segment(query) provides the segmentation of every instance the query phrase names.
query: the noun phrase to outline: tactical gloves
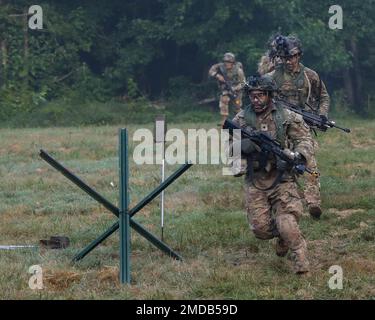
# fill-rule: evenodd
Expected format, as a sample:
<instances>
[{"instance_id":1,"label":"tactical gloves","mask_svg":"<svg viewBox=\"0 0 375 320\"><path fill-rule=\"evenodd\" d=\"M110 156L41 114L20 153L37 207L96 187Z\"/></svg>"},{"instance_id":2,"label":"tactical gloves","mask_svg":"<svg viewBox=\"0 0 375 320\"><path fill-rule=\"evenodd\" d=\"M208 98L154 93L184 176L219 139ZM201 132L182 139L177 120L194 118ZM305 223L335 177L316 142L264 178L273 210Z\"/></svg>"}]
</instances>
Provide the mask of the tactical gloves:
<instances>
[{"instance_id":1,"label":"tactical gloves","mask_svg":"<svg viewBox=\"0 0 375 320\"><path fill-rule=\"evenodd\" d=\"M277 170L280 171L286 171L292 169L292 165L286 161L279 158L277 158L276 165Z\"/></svg>"}]
</instances>

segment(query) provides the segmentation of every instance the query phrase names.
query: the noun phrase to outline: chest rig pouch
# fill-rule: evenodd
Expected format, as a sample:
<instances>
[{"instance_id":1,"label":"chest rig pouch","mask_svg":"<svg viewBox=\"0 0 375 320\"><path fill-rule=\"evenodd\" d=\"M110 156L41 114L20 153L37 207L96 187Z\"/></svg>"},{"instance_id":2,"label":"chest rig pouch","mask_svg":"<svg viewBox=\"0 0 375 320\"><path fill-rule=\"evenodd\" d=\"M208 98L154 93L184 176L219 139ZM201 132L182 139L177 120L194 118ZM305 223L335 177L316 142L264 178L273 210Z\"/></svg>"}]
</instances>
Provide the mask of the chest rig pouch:
<instances>
[{"instance_id":1,"label":"chest rig pouch","mask_svg":"<svg viewBox=\"0 0 375 320\"><path fill-rule=\"evenodd\" d=\"M280 89L280 96L288 101L292 103L296 103L303 110L307 98L304 91L305 89L305 78L304 74L305 68L301 63L301 68L299 73L294 79L290 77L286 74L285 68L282 66L275 70L274 79L276 83L278 91Z\"/></svg>"},{"instance_id":2,"label":"chest rig pouch","mask_svg":"<svg viewBox=\"0 0 375 320\"><path fill-rule=\"evenodd\" d=\"M257 171L266 170L268 164L271 157L270 153L265 151L254 153L247 155L247 173L246 177L253 185L253 186L259 190L265 191L273 188L280 182L284 172L280 172L271 186L265 189L262 189L256 186L254 182L254 170ZM276 105L276 109L272 111L272 118L276 125L276 139L284 149L286 146L286 130L284 126L285 120L286 120L285 109L281 106ZM258 130L257 125L256 113L252 109L251 105L248 105L244 111L244 118L247 126L251 127L252 130ZM254 164L258 164L255 167Z\"/></svg>"},{"instance_id":3,"label":"chest rig pouch","mask_svg":"<svg viewBox=\"0 0 375 320\"><path fill-rule=\"evenodd\" d=\"M228 72L223 63L219 65L220 72L223 76L225 80L225 81L229 81L232 85L234 84L238 84L239 82L239 69L243 65L238 62L236 62L233 66L233 68Z\"/></svg>"}]
</instances>

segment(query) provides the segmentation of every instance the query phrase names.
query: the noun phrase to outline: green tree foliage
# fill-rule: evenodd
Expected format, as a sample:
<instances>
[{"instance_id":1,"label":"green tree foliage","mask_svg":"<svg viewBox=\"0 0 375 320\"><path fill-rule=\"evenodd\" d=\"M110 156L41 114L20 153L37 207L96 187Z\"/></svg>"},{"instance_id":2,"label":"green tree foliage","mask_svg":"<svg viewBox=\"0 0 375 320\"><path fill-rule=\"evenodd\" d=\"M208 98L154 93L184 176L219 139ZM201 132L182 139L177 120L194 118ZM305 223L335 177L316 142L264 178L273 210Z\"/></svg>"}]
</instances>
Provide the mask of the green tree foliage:
<instances>
[{"instance_id":1,"label":"green tree foliage","mask_svg":"<svg viewBox=\"0 0 375 320\"><path fill-rule=\"evenodd\" d=\"M266 49L266 43L270 36L278 32L298 35L303 42L304 51L303 62L319 72L328 86L330 93L336 92L341 102L349 104L353 110L360 114L365 114L374 94L374 75L375 50L373 37L375 8L373 0L359 2L346 0L339 1L344 13L344 30L331 30L328 26L330 1L319 0L315 1L299 0L286 1L268 0L249 1L245 0L144 0L38 1L44 12L44 25L42 30L32 30L27 27L29 1L19 0L10 1L0 0L0 105L0 118L5 119L21 112L26 113L38 108L45 102L60 98L75 98L85 101L97 100L104 101L114 97L121 97L127 101L146 97L153 99L185 95L196 99L209 96L207 73L209 66L219 60L225 51L233 51L244 65L247 76L255 73L259 59Z\"/></svg>"}]
</instances>

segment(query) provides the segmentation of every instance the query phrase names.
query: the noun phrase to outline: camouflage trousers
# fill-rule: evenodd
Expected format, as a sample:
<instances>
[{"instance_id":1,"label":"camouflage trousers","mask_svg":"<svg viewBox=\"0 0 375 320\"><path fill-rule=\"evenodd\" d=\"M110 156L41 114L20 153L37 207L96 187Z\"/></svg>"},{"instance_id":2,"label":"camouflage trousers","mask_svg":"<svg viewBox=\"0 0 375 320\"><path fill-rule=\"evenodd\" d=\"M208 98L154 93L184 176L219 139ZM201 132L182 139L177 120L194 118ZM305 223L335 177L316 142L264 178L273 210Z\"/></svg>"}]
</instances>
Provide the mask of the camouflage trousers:
<instances>
[{"instance_id":1,"label":"camouflage trousers","mask_svg":"<svg viewBox=\"0 0 375 320\"><path fill-rule=\"evenodd\" d=\"M242 94L241 92L237 94L237 98L234 100L227 92L223 92L220 96L219 106L220 110L220 114L224 116L228 116L229 114L229 105L231 101L234 107L236 109L234 110L236 114L240 111L241 111L242 103Z\"/></svg>"},{"instance_id":2,"label":"camouflage trousers","mask_svg":"<svg viewBox=\"0 0 375 320\"><path fill-rule=\"evenodd\" d=\"M321 203L320 192L320 180L319 176L316 176L308 174L304 174L301 179L304 179L304 196L307 205L317 205L320 207ZM317 141L313 140L314 154L310 158L307 164L309 168L315 171L318 171L316 156L319 146Z\"/></svg>"},{"instance_id":3,"label":"camouflage trousers","mask_svg":"<svg viewBox=\"0 0 375 320\"><path fill-rule=\"evenodd\" d=\"M309 262L307 258L307 247L306 242L299 228L298 222L303 212L303 205L297 190L297 186L295 182L282 182L272 189L266 191L262 191L255 188L250 184L246 186L246 206L248 221L251 229L256 237L263 240L279 237L288 247L291 250L294 269L295 273L308 270L309 266Z\"/></svg>"}]
</instances>

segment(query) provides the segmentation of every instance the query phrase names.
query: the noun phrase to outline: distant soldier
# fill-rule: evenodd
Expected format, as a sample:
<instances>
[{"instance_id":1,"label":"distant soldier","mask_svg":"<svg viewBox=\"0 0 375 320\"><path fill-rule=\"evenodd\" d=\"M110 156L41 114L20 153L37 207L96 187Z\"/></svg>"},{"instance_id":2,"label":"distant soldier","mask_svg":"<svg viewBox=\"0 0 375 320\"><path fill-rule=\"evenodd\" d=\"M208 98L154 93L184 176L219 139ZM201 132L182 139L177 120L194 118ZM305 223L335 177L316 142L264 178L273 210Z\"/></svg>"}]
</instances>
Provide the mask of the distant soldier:
<instances>
[{"instance_id":1,"label":"distant soldier","mask_svg":"<svg viewBox=\"0 0 375 320\"><path fill-rule=\"evenodd\" d=\"M284 62L280 66L268 74L275 80L277 88L279 91L279 98L295 105L302 110L313 112L320 115L325 118L329 112L330 99L324 83L315 71L304 66L300 61L302 53L302 48L299 39L293 36L288 36L286 45L281 47L277 55ZM321 207L320 188L320 180L318 176L306 176L305 183L304 194L310 215L315 218L319 218L322 213ZM315 156L309 158L308 166L317 172L317 164ZM318 149L318 144L314 139L314 146L315 154Z\"/></svg>"},{"instance_id":2,"label":"distant soldier","mask_svg":"<svg viewBox=\"0 0 375 320\"><path fill-rule=\"evenodd\" d=\"M247 157L246 194L246 206L249 224L256 237L263 240L277 238L276 251L277 256L285 256L290 248L295 273L300 274L309 272L309 262L307 256L307 247L306 242L299 228L298 223L303 211L303 205L297 190L296 175L286 162L267 153L263 153L260 148L249 139L241 139L241 153ZM278 141L284 149L289 149L291 154L304 162L308 162L313 152L312 138L308 127L301 116L284 108L273 101L272 97L276 87L274 81L268 76L261 76L250 81L247 88L251 104L235 116L233 121L247 130L256 130L265 132L272 138Z\"/></svg>"},{"instance_id":3,"label":"distant soldier","mask_svg":"<svg viewBox=\"0 0 375 320\"><path fill-rule=\"evenodd\" d=\"M213 65L210 69L208 73L210 77L217 79L219 87L221 91L219 106L222 117L222 125L227 118L229 113L229 104L232 103L235 108L235 112L237 113L241 111L242 103L242 87L245 82L245 78L242 63L240 62L236 62L235 55L229 52L224 54L223 61L224 62Z\"/></svg>"}]
</instances>

